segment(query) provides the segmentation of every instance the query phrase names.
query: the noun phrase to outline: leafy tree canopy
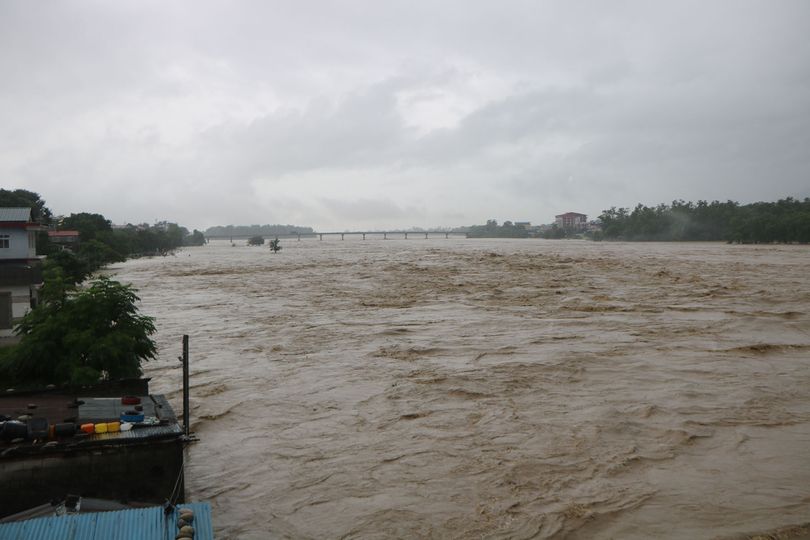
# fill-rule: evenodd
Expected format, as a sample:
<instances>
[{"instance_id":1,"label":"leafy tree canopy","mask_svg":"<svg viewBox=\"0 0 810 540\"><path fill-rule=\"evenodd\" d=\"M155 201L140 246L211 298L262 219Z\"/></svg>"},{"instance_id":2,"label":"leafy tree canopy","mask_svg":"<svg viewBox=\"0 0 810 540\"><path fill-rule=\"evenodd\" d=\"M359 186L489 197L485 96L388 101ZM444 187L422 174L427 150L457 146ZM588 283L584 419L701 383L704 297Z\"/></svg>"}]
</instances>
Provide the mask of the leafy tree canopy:
<instances>
[{"instance_id":1,"label":"leafy tree canopy","mask_svg":"<svg viewBox=\"0 0 810 540\"><path fill-rule=\"evenodd\" d=\"M695 203L676 200L670 205L660 204L654 207L649 207L639 204L632 210L625 208L604 210L600 217L604 239L675 241L698 240L702 241L719 240L744 243L810 243L810 198L799 200L789 197L775 202L761 202L743 205L733 201L721 202L699 201Z\"/></svg>"},{"instance_id":2,"label":"leafy tree canopy","mask_svg":"<svg viewBox=\"0 0 810 540\"><path fill-rule=\"evenodd\" d=\"M204 235L200 230L194 229L192 234L185 237L184 240L184 245L189 246L201 246L205 244L206 240Z\"/></svg>"},{"instance_id":3,"label":"leafy tree canopy","mask_svg":"<svg viewBox=\"0 0 810 540\"><path fill-rule=\"evenodd\" d=\"M56 276L55 271L62 272L60 277L73 286L80 283L92 273L92 268L90 263L85 259L80 257L68 250L59 250L48 256L43 265L44 276Z\"/></svg>"},{"instance_id":4,"label":"leafy tree canopy","mask_svg":"<svg viewBox=\"0 0 810 540\"><path fill-rule=\"evenodd\" d=\"M82 241L95 239L102 231L109 231L112 229L111 222L102 215L95 213L82 212L71 214L70 216L63 218L59 224L60 230L77 230Z\"/></svg>"},{"instance_id":5,"label":"leafy tree canopy","mask_svg":"<svg viewBox=\"0 0 810 540\"><path fill-rule=\"evenodd\" d=\"M3 371L17 384L88 384L103 380L112 380L142 375L141 362L156 357L156 345L150 337L155 331L153 318L139 314L136 304L139 299L131 287L105 278L94 281L89 288L78 291L62 276L61 269L55 268L43 288L43 301L27 314L16 330L21 339L20 343L9 350L3 359Z\"/></svg>"}]
</instances>

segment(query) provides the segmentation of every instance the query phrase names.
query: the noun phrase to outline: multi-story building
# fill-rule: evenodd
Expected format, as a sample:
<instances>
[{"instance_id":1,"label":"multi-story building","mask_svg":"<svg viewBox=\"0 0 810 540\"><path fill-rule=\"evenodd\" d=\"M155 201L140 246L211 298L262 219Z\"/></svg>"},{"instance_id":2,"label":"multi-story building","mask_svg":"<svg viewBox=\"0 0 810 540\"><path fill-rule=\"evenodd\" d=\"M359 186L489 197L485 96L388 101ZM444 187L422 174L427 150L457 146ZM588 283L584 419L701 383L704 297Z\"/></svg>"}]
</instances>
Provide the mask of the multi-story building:
<instances>
[{"instance_id":1,"label":"multi-story building","mask_svg":"<svg viewBox=\"0 0 810 540\"><path fill-rule=\"evenodd\" d=\"M79 231L71 230L51 230L47 232L50 242L61 249L66 249L73 250L78 246L80 235Z\"/></svg>"},{"instance_id":2,"label":"multi-story building","mask_svg":"<svg viewBox=\"0 0 810 540\"><path fill-rule=\"evenodd\" d=\"M27 312L32 307L36 304L38 291L42 283L42 275L40 259L36 254L36 236L38 231L43 229L40 225L31 221L31 208L0 208L0 340L13 336L13 328Z\"/></svg>"},{"instance_id":3,"label":"multi-story building","mask_svg":"<svg viewBox=\"0 0 810 540\"><path fill-rule=\"evenodd\" d=\"M569 212L555 216L555 222L557 226L563 229L578 230L584 230L587 224L587 215L574 212Z\"/></svg>"}]
</instances>

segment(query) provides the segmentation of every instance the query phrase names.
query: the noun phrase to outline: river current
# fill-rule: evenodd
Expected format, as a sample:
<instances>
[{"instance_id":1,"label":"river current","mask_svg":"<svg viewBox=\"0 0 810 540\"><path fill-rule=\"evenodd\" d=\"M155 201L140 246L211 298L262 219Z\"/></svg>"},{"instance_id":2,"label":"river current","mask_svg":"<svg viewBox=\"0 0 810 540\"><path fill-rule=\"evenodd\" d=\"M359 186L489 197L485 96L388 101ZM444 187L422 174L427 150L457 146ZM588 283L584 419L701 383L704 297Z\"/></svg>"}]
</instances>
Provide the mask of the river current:
<instances>
[{"instance_id":1,"label":"river current","mask_svg":"<svg viewBox=\"0 0 810 540\"><path fill-rule=\"evenodd\" d=\"M810 521L810 250L807 246L738 246L721 244L595 243L582 241L349 238L282 240L282 252L219 241L169 257L132 260L114 267L113 274L138 288L143 313L156 317L160 358L145 364L153 392L167 394L178 412L182 408L179 357L182 334L190 334L192 428L200 439L187 450L186 485L189 500L211 502L218 539L299 538L713 538Z\"/></svg>"}]
</instances>

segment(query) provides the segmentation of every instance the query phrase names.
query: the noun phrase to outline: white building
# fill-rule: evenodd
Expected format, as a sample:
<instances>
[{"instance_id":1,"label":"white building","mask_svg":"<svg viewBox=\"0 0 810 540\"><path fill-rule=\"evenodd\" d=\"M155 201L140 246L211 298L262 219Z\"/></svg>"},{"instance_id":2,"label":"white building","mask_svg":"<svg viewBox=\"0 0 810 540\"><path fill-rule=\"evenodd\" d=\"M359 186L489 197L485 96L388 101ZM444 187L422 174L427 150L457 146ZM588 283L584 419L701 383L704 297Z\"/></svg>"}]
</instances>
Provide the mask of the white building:
<instances>
[{"instance_id":1,"label":"white building","mask_svg":"<svg viewBox=\"0 0 810 540\"><path fill-rule=\"evenodd\" d=\"M36 234L43 227L31 221L31 208L0 208L0 339L11 337L13 333L13 328L37 301L37 293L42 283L40 259L36 254Z\"/></svg>"}]
</instances>

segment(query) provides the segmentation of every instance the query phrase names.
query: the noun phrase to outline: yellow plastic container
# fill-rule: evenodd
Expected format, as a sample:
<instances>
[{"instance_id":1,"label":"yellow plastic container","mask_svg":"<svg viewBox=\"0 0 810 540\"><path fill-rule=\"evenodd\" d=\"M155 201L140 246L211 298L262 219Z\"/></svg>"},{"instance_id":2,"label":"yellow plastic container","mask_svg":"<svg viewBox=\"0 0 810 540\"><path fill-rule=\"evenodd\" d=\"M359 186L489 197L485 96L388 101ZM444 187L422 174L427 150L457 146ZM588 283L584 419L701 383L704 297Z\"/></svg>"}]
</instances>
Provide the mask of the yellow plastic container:
<instances>
[{"instance_id":1,"label":"yellow plastic container","mask_svg":"<svg viewBox=\"0 0 810 540\"><path fill-rule=\"evenodd\" d=\"M107 425L107 431L110 432L119 432L120 430L120 422L115 421L117 422L108 422Z\"/></svg>"},{"instance_id":2,"label":"yellow plastic container","mask_svg":"<svg viewBox=\"0 0 810 540\"><path fill-rule=\"evenodd\" d=\"M95 433L99 434L108 432L108 424L106 423L96 423L95 426Z\"/></svg>"}]
</instances>

